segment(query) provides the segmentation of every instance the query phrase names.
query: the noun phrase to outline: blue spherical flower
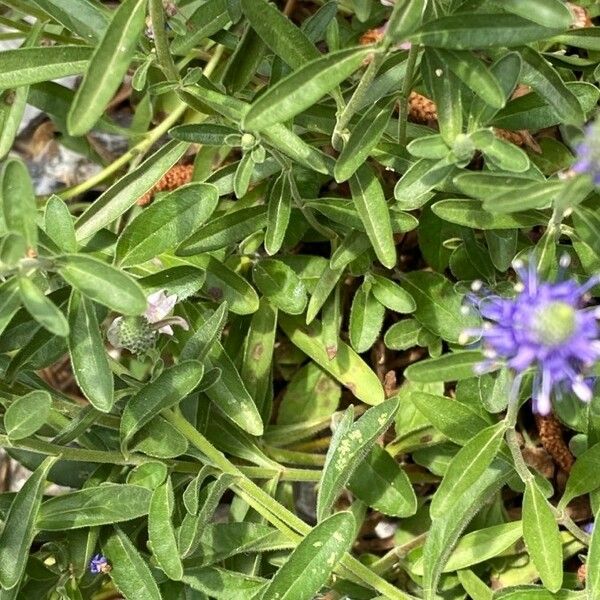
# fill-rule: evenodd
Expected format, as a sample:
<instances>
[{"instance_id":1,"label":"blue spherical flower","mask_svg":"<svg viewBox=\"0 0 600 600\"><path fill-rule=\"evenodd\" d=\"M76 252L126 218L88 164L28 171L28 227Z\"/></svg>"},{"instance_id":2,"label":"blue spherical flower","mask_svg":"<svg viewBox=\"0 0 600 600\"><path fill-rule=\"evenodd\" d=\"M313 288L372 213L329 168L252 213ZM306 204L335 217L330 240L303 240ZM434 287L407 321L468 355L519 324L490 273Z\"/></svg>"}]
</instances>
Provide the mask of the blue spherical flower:
<instances>
[{"instance_id":1,"label":"blue spherical flower","mask_svg":"<svg viewBox=\"0 0 600 600\"><path fill-rule=\"evenodd\" d=\"M576 161L571 169L578 174L586 174L591 177L595 185L600 185L600 120L586 126L583 138L576 147Z\"/></svg>"},{"instance_id":2,"label":"blue spherical flower","mask_svg":"<svg viewBox=\"0 0 600 600\"><path fill-rule=\"evenodd\" d=\"M527 269L521 262L513 265L522 282L515 286L517 293L512 299L489 294L483 297L473 295L471 299L478 308L484 322L482 330L464 332L468 335L476 334L480 336L487 360L479 366L478 372L482 373L494 370L506 363L514 372L521 373L530 368L535 368L533 392L532 398L534 411L545 416L551 412L551 396L570 390L584 402L590 402L592 395L592 390L588 381L584 378L590 367L600 359L600 330L597 320L600 316L599 307L585 307L589 300L588 291L600 281L600 277L595 277L582 285L571 279L550 282L540 281L532 262ZM568 258L561 260L562 270L568 265Z\"/></svg>"},{"instance_id":3,"label":"blue spherical flower","mask_svg":"<svg viewBox=\"0 0 600 600\"><path fill-rule=\"evenodd\" d=\"M105 573L110 571L110 566L106 557L100 554L96 554L91 560L89 566L90 572L94 574Z\"/></svg>"}]
</instances>

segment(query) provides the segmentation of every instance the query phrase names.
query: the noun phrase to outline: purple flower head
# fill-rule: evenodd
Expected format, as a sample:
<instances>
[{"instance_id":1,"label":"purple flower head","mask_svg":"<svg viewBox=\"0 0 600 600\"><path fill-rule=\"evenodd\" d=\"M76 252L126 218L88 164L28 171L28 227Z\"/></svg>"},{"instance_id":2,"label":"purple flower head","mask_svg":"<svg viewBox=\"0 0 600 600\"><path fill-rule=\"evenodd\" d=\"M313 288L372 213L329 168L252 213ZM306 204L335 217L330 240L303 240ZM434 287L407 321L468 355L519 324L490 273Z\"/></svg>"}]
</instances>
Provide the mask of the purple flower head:
<instances>
[{"instance_id":1,"label":"purple flower head","mask_svg":"<svg viewBox=\"0 0 600 600\"><path fill-rule=\"evenodd\" d=\"M587 533L590 535L592 534L594 527L594 521L590 521L582 526L582 529Z\"/></svg>"},{"instance_id":2,"label":"purple flower head","mask_svg":"<svg viewBox=\"0 0 600 600\"><path fill-rule=\"evenodd\" d=\"M533 393L533 407L535 412L545 416L551 412L551 395L560 396L563 391L571 391L584 402L590 402L592 395L590 383L584 379L585 372L600 358L600 330L597 320L600 316L600 307L586 307L589 290L600 281L598 276L581 285L574 280L560 277L554 282L539 281L533 262L526 267L518 261L514 266L521 280L515 287L517 294L512 299L490 294L483 296L472 295L470 299L475 304L484 320L482 330L463 332L466 338L474 334L480 336L487 360L476 368L479 374L491 371L505 364L518 374L532 367L535 371ZM561 259L561 271L569 265L568 256ZM482 286L475 286L475 292Z\"/></svg>"},{"instance_id":3,"label":"purple flower head","mask_svg":"<svg viewBox=\"0 0 600 600\"><path fill-rule=\"evenodd\" d=\"M587 125L585 129L583 138L576 147L576 161L571 169L578 174L586 174L591 177L595 185L600 185L600 118L594 122Z\"/></svg>"},{"instance_id":4,"label":"purple flower head","mask_svg":"<svg viewBox=\"0 0 600 600\"><path fill-rule=\"evenodd\" d=\"M110 570L110 566L106 557L100 554L97 554L91 559L89 567L91 573L94 574L106 573Z\"/></svg>"}]
</instances>

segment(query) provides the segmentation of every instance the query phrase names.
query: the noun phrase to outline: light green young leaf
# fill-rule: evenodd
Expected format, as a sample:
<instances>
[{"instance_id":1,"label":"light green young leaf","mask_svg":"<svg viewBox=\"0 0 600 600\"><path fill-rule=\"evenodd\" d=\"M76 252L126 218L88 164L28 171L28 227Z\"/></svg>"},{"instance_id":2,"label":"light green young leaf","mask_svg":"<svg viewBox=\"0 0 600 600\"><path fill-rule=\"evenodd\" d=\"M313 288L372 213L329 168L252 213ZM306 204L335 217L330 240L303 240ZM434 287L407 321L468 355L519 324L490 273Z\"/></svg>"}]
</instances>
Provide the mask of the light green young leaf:
<instances>
[{"instance_id":1,"label":"light green young leaf","mask_svg":"<svg viewBox=\"0 0 600 600\"><path fill-rule=\"evenodd\" d=\"M63 337L67 336L69 332L69 328L67 320L63 314L59 309L42 291L29 277L21 276L18 280L19 292L22 303L34 319L50 332L58 336Z\"/></svg>"},{"instance_id":2,"label":"light green young leaf","mask_svg":"<svg viewBox=\"0 0 600 600\"><path fill-rule=\"evenodd\" d=\"M50 414L52 406L52 399L47 391L37 390L16 398L7 409L4 415L4 427L10 440L17 440L31 436L43 426L44 426Z\"/></svg>"}]
</instances>

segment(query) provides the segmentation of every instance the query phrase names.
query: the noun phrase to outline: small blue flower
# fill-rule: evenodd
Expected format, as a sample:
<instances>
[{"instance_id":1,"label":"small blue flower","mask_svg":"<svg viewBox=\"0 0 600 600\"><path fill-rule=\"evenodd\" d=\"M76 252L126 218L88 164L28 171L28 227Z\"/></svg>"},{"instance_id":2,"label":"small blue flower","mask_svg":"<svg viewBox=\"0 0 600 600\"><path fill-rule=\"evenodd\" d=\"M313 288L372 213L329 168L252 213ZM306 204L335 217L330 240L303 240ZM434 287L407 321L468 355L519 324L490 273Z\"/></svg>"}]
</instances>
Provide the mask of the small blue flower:
<instances>
[{"instance_id":1,"label":"small blue flower","mask_svg":"<svg viewBox=\"0 0 600 600\"><path fill-rule=\"evenodd\" d=\"M592 534L594 527L594 521L590 521L582 526L583 531L584 531L590 535Z\"/></svg>"},{"instance_id":2,"label":"small blue flower","mask_svg":"<svg viewBox=\"0 0 600 600\"><path fill-rule=\"evenodd\" d=\"M585 128L583 138L576 147L576 161L571 169L578 174L586 174L591 177L595 185L600 185L600 119L589 124Z\"/></svg>"},{"instance_id":3,"label":"small blue flower","mask_svg":"<svg viewBox=\"0 0 600 600\"><path fill-rule=\"evenodd\" d=\"M532 261L527 269L520 261L513 265L521 280L515 287L517 294L512 299L489 294L482 297L474 294L469 298L477 307L484 320L483 329L465 331L464 342L472 335L480 336L487 360L476 368L479 374L495 370L506 363L517 375L532 367L535 371L532 399L534 411L542 415L551 413L551 395L559 396L565 391L571 391L584 402L590 402L592 395L590 383L585 376L590 367L600 359L600 330L597 320L600 316L600 307L585 307L589 300L588 291L600 281L598 276L592 278L582 285L571 279L563 279L564 269L570 264L567 256L561 260L561 274L556 282L540 281ZM475 285L475 291L479 291L482 287Z\"/></svg>"},{"instance_id":4,"label":"small blue flower","mask_svg":"<svg viewBox=\"0 0 600 600\"><path fill-rule=\"evenodd\" d=\"M106 557L100 554L97 554L91 559L89 567L91 573L94 574L107 573L111 568Z\"/></svg>"}]
</instances>

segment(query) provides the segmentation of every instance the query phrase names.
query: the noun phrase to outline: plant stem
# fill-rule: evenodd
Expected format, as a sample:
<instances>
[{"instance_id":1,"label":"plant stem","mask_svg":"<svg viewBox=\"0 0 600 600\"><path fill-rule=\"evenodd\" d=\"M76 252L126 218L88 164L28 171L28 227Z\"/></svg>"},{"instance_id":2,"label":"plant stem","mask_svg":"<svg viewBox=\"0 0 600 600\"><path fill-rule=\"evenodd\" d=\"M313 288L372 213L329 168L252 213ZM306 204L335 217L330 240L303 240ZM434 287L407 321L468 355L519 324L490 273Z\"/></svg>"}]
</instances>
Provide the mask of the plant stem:
<instances>
[{"instance_id":1,"label":"plant stem","mask_svg":"<svg viewBox=\"0 0 600 600\"><path fill-rule=\"evenodd\" d=\"M154 35L154 44L158 61L162 68L168 80L177 81L179 78L179 73L169 49L168 39L166 33L165 26L164 9L162 0L150 0L149 7L149 11L152 23L152 27Z\"/></svg>"},{"instance_id":2,"label":"plant stem","mask_svg":"<svg viewBox=\"0 0 600 600\"><path fill-rule=\"evenodd\" d=\"M412 45L408 53L407 63L400 101L399 106L398 135L398 142L403 147L406 143L406 136L408 113L408 109L409 97L412 90L414 75L414 71L419 50L418 46Z\"/></svg>"}]
</instances>

